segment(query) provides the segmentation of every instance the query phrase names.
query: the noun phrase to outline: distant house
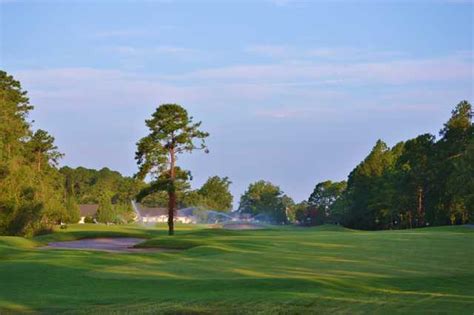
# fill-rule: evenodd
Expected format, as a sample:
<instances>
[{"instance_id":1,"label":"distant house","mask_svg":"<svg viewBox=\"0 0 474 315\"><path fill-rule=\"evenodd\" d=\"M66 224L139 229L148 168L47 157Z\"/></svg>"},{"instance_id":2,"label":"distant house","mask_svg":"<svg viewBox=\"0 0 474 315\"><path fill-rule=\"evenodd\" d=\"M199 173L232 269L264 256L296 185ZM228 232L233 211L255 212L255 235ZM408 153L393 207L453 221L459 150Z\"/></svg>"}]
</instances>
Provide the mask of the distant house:
<instances>
[{"instance_id":1,"label":"distant house","mask_svg":"<svg viewBox=\"0 0 474 315\"><path fill-rule=\"evenodd\" d=\"M168 217L167 215L168 211L166 208L156 207L147 207L140 204L136 204L136 206L138 213L138 221L142 223L155 223L166 222Z\"/></svg>"},{"instance_id":2,"label":"distant house","mask_svg":"<svg viewBox=\"0 0 474 315\"><path fill-rule=\"evenodd\" d=\"M97 204L81 204L79 205L80 219L78 223L83 224L85 223L85 218L88 217L95 218L99 205Z\"/></svg>"},{"instance_id":3,"label":"distant house","mask_svg":"<svg viewBox=\"0 0 474 315\"><path fill-rule=\"evenodd\" d=\"M168 220L168 209L161 207L147 207L138 203L131 202L136 214L135 221L142 223L166 223ZM90 217L95 219L99 205L97 204L79 204L80 219L78 223L84 224L86 217ZM186 208L177 210L177 214L175 217L175 222L185 223L187 224L192 223L196 223L196 218L194 214L195 208Z\"/></svg>"},{"instance_id":4,"label":"distant house","mask_svg":"<svg viewBox=\"0 0 474 315\"><path fill-rule=\"evenodd\" d=\"M196 214L196 208L190 207L191 208L187 208L179 209L177 212L177 221L181 222L182 223L196 223L197 219Z\"/></svg>"},{"instance_id":5,"label":"distant house","mask_svg":"<svg viewBox=\"0 0 474 315\"><path fill-rule=\"evenodd\" d=\"M164 223L168 221L168 209L161 207L147 207L139 203L135 203L135 207L137 214L137 221L144 223ZM186 223L196 223L196 219L193 215L192 208L187 208L185 209L177 210L177 214L175 217L175 222Z\"/></svg>"}]
</instances>

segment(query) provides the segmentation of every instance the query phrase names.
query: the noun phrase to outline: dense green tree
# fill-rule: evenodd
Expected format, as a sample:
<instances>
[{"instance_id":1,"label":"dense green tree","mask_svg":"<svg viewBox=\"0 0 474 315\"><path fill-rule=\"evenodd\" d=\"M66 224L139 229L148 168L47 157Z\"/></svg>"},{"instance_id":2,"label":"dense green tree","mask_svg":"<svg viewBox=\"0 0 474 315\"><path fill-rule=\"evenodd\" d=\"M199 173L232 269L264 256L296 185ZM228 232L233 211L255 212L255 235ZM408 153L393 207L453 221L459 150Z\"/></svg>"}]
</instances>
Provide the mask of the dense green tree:
<instances>
[{"instance_id":1,"label":"dense green tree","mask_svg":"<svg viewBox=\"0 0 474 315\"><path fill-rule=\"evenodd\" d=\"M394 178L393 184L395 189L394 196L392 201L394 205L395 213L400 213L409 218L414 218L413 222L408 222L409 226L415 225L424 227L425 223L426 202L430 192L430 184L433 179L431 170L435 139L433 135L425 134L405 142L403 152L397 161L397 173Z\"/></svg>"},{"instance_id":2,"label":"dense green tree","mask_svg":"<svg viewBox=\"0 0 474 315\"><path fill-rule=\"evenodd\" d=\"M452 187L453 191L457 192L458 198L463 200L463 206L457 209L461 211L457 215L461 223L465 223L468 221L472 223L474 222L474 137L473 137L463 153L459 158L454 161L454 167L452 176L448 180L448 184ZM454 215L456 218L456 213Z\"/></svg>"},{"instance_id":3,"label":"dense green tree","mask_svg":"<svg viewBox=\"0 0 474 315\"><path fill-rule=\"evenodd\" d=\"M388 200L383 185L385 172L388 170L392 162L391 151L383 141L378 140L368 156L349 175L347 186L347 200L349 209L348 214L344 219L344 223L349 227L365 229L372 229L379 228L382 220L386 219L387 214L387 208L386 203Z\"/></svg>"},{"instance_id":4,"label":"dense green tree","mask_svg":"<svg viewBox=\"0 0 474 315\"><path fill-rule=\"evenodd\" d=\"M44 131L31 132L31 124L27 120L29 111L33 109L29 102L26 92L22 90L20 83L3 71L0 71L0 222L0 233L13 234L33 234L41 230L49 229L52 224L65 220L67 215L65 210L64 187L59 173L55 166L57 161L61 156L54 144L54 139Z\"/></svg>"},{"instance_id":5,"label":"dense green tree","mask_svg":"<svg viewBox=\"0 0 474 315\"><path fill-rule=\"evenodd\" d=\"M214 208L213 201L209 201L200 193L200 189L192 190L191 191L187 176L184 172L184 177L176 180L176 190L177 206L180 208L184 208L193 207L205 210L209 210ZM138 201L144 205L150 207L167 207L169 202L168 193L163 188L161 181L155 181L141 190L137 197Z\"/></svg>"},{"instance_id":6,"label":"dense green tree","mask_svg":"<svg viewBox=\"0 0 474 315\"><path fill-rule=\"evenodd\" d=\"M39 129L34 133L29 141L28 140L29 149L31 153L38 172L41 172L42 166L46 163L52 163L56 166L59 160L64 155L59 152L57 147L54 143L55 139L44 130Z\"/></svg>"},{"instance_id":7,"label":"dense green tree","mask_svg":"<svg viewBox=\"0 0 474 315\"><path fill-rule=\"evenodd\" d=\"M111 202L111 195L109 192L105 191L101 194L99 201L99 205L97 211L96 218L98 222L103 223L112 223L115 219L116 215L114 209L114 208Z\"/></svg>"},{"instance_id":8,"label":"dense green tree","mask_svg":"<svg viewBox=\"0 0 474 315\"><path fill-rule=\"evenodd\" d=\"M208 205L208 203L204 196L202 196L199 192L199 190L189 190L178 195L178 199L180 200L179 205L183 208L193 207L203 209L207 209L207 210L211 209Z\"/></svg>"},{"instance_id":9,"label":"dense green tree","mask_svg":"<svg viewBox=\"0 0 474 315\"><path fill-rule=\"evenodd\" d=\"M306 200L297 204L293 207L294 215L294 222L300 225L305 225L309 226L316 225L318 220L319 214L316 210L316 207L311 205Z\"/></svg>"},{"instance_id":10,"label":"dense green tree","mask_svg":"<svg viewBox=\"0 0 474 315\"><path fill-rule=\"evenodd\" d=\"M113 205L113 211L114 215L113 222L117 224L121 224L134 222L136 215L131 205L131 201L126 203L121 203Z\"/></svg>"},{"instance_id":11,"label":"dense green tree","mask_svg":"<svg viewBox=\"0 0 474 315\"><path fill-rule=\"evenodd\" d=\"M319 214L324 216L324 221L330 222L334 222L334 218L331 218L332 207L337 200L341 197L346 188L347 184L345 181L337 182L333 182L329 180L317 184L314 189L308 200L308 204L313 207L319 210Z\"/></svg>"},{"instance_id":12,"label":"dense green tree","mask_svg":"<svg viewBox=\"0 0 474 315\"><path fill-rule=\"evenodd\" d=\"M135 199L138 193L145 185L143 181L129 177L122 176L119 172L113 171L107 168L103 168L100 170L88 169L83 167L71 168L67 166L59 169L64 178L65 187L68 194L73 195L77 203L83 204L92 203L98 203L103 190L111 192L111 200L113 204L128 204L131 200Z\"/></svg>"},{"instance_id":13,"label":"dense green tree","mask_svg":"<svg viewBox=\"0 0 474 315\"><path fill-rule=\"evenodd\" d=\"M26 92L22 90L20 83L4 71L0 71L0 217L1 233L16 234L12 232L13 227L11 225L23 199L24 191L31 191L29 172L29 165L27 165L24 139L28 137L31 133L29 129L30 125L27 119L29 113L34 107L30 105Z\"/></svg>"},{"instance_id":14,"label":"dense green tree","mask_svg":"<svg viewBox=\"0 0 474 315\"><path fill-rule=\"evenodd\" d=\"M248 214L255 216L261 216L267 218L275 223L287 223L288 221L287 210L289 205L288 198L290 197L285 196L278 186L276 186L269 182L261 180L251 184L245 192L240 199L239 210L241 213Z\"/></svg>"},{"instance_id":15,"label":"dense green tree","mask_svg":"<svg viewBox=\"0 0 474 315\"><path fill-rule=\"evenodd\" d=\"M168 219L169 235L174 235L174 214L176 210L177 200L177 178L180 174L176 173L176 161L178 155L187 152L191 152L198 149L207 150L204 140L209 134L200 130L201 122L195 123L184 108L176 104L163 104L157 108L153 114L151 119L146 120L146 124L150 131L149 135L141 139L137 144L136 160L139 167L138 178L143 179L149 174L154 182L155 180L154 188L167 191L169 199L168 204Z\"/></svg>"},{"instance_id":16,"label":"dense green tree","mask_svg":"<svg viewBox=\"0 0 474 315\"><path fill-rule=\"evenodd\" d=\"M5 221L0 222L3 229L2 233L9 235L15 235L32 236L46 227L41 223L42 219L43 205L41 202L37 201L34 195L34 190L30 188L31 189L24 189L21 194L21 202L6 204L2 204L2 211L8 211L10 215L5 218Z\"/></svg>"},{"instance_id":17,"label":"dense green tree","mask_svg":"<svg viewBox=\"0 0 474 315\"><path fill-rule=\"evenodd\" d=\"M80 218L80 214L79 207L74 197L69 195L66 199L66 203L65 205L67 213L67 218L66 222L69 223L75 223L79 222Z\"/></svg>"},{"instance_id":18,"label":"dense green tree","mask_svg":"<svg viewBox=\"0 0 474 315\"><path fill-rule=\"evenodd\" d=\"M228 212L232 206L232 196L228 189L231 182L227 177L221 178L217 176L210 177L199 189L191 190L186 176L182 179L176 181L176 187L177 205L181 208L194 207L205 210L212 210ZM140 202L146 206L155 207L167 207L168 203L168 196L167 192L160 189L159 185L155 182L143 189L138 196L139 196Z\"/></svg>"},{"instance_id":19,"label":"dense green tree","mask_svg":"<svg viewBox=\"0 0 474 315\"><path fill-rule=\"evenodd\" d=\"M452 224L460 224L472 219L474 194L474 172L473 167L474 129L472 121L472 106L466 101L462 101L453 109L451 117L440 132L441 137L437 142L431 134L425 134L396 145L391 149L379 140L366 159L355 168L349 176L347 188L338 201L334 203L332 212L339 218L342 223L350 227L366 229L397 228L409 228L417 226Z\"/></svg>"},{"instance_id":20,"label":"dense green tree","mask_svg":"<svg viewBox=\"0 0 474 315\"><path fill-rule=\"evenodd\" d=\"M27 120L29 112L34 108L29 102L26 91L23 91L20 82L16 80L5 72L0 70L0 160L5 161L20 155L23 153L24 145L23 139L31 134L30 128L30 124Z\"/></svg>"},{"instance_id":21,"label":"dense green tree","mask_svg":"<svg viewBox=\"0 0 474 315\"><path fill-rule=\"evenodd\" d=\"M439 223L445 223L448 219L451 224L468 221L469 213L473 210L466 207L466 200L469 204L469 193L459 185L458 177L470 169L464 170L462 166L469 160L469 149L473 142L474 134L474 129L472 119L472 107L470 103L466 101L461 101L452 112L452 115L440 132L441 139L436 143L436 162L434 166L436 170L437 194L438 200L435 211L435 221ZM470 177L465 184L466 187L471 186L474 179Z\"/></svg>"},{"instance_id":22,"label":"dense green tree","mask_svg":"<svg viewBox=\"0 0 474 315\"><path fill-rule=\"evenodd\" d=\"M221 178L217 176L213 176L208 179L198 191L198 194L201 195L204 201L208 208L213 210L227 212L232 209L232 205L233 197L229 190L229 188L231 181L226 177Z\"/></svg>"},{"instance_id":23,"label":"dense green tree","mask_svg":"<svg viewBox=\"0 0 474 315\"><path fill-rule=\"evenodd\" d=\"M349 216L348 212L349 210L349 204L347 190L342 193L342 194L334 203L331 207L331 212L329 222L330 223L340 225L338 224L342 224L347 221L347 219Z\"/></svg>"},{"instance_id":24,"label":"dense green tree","mask_svg":"<svg viewBox=\"0 0 474 315\"><path fill-rule=\"evenodd\" d=\"M140 203L146 206L151 207L159 207L166 208L168 205L168 195L166 191L160 190L152 192L148 192L146 188L142 190L141 194L138 194Z\"/></svg>"}]
</instances>

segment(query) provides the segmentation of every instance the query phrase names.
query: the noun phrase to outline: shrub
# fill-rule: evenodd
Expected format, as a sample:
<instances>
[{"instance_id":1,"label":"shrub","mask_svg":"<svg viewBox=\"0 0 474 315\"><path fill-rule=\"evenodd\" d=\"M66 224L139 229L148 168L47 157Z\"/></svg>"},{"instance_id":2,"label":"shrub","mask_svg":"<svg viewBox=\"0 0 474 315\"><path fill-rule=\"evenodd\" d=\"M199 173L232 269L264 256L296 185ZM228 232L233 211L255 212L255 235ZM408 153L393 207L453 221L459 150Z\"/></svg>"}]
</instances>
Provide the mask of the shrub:
<instances>
[{"instance_id":1,"label":"shrub","mask_svg":"<svg viewBox=\"0 0 474 315\"><path fill-rule=\"evenodd\" d=\"M84 220L84 223L95 223L95 219L94 218L90 216L86 216Z\"/></svg>"}]
</instances>

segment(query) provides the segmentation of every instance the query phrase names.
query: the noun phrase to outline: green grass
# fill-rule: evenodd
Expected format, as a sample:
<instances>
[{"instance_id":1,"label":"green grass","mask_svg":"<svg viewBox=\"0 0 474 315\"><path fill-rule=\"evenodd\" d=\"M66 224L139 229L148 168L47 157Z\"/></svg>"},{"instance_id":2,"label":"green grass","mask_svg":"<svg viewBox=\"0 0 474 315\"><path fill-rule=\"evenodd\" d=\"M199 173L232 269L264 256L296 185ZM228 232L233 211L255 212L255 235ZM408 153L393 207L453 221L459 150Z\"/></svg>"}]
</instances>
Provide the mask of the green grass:
<instances>
[{"instance_id":1,"label":"green grass","mask_svg":"<svg viewBox=\"0 0 474 315\"><path fill-rule=\"evenodd\" d=\"M232 231L182 225L178 227L176 237L167 237L165 227L146 229L131 225L125 226L76 225L32 240L16 237L0 237L0 314L25 312L90 314L95 313L115 314L156 313L190 313L205 314L224 313L273 314L277 313L404 314L416 313L439 314L474 314L474 229L463 227L446 227L399 231L363 232L328 226L313 228L286 227L251 231ZM165 247L185 250L141 253L113 253L67 250L40 250L35 247L52 241L104 236L129 236L145 238L142 247Z\"/></svg>"}]
</instances>

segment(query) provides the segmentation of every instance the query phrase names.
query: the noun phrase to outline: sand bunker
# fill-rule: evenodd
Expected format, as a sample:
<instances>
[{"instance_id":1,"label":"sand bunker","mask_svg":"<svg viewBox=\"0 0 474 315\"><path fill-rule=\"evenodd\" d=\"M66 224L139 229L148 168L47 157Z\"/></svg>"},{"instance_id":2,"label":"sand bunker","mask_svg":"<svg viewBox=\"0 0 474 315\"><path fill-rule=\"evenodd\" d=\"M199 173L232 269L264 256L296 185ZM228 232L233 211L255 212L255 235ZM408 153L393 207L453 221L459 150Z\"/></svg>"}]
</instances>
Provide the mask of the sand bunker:
<instances>
[{"instance_id":1,"label":"sand bunker","mask_svg":"<svg viewBox=\"0 0 474 315\"><path fill-rule=\"evenodd\" d=\"M265 228L264 226L256 224L246 223L230 223L228 224L224 224L222 227L222 228L232 230L246 230L261 229Z\"/></svg>"},{"instance_id":2,"label":"sand bunker","mask_svg":"<svg viewBox=\"0 0 474 315\"><path fill-rule=\"evenodd\" d=\"M50 243L46 246L40 249L65 249L88 250L92 250L112 252L142 252L159 251L163 251L163 249L151 248L133 248L133 246L144 241L144 239L136 238L117 237L115 238L100 238L84 239L72 241L54 242Z\"/></svg>"}]
</instances>

